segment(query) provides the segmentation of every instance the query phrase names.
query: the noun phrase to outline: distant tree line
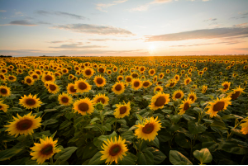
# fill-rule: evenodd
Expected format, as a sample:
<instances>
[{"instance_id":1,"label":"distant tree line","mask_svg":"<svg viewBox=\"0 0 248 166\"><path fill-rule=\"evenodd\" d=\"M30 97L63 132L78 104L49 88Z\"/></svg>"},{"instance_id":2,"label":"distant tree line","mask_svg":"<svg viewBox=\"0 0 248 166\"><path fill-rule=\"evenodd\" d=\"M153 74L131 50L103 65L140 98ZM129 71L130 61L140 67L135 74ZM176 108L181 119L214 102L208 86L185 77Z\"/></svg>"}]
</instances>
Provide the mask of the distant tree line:
<instances>
[{"instance_id":1,"label":"distant tree line","mask_svg":"<svg viewBox=\"0 0 248 166\"><path fill-rule=\"evenodd\" d=\"M9 57L13 57L10 55L0 55L0 58Z\"/></svg>"}]
</instances>

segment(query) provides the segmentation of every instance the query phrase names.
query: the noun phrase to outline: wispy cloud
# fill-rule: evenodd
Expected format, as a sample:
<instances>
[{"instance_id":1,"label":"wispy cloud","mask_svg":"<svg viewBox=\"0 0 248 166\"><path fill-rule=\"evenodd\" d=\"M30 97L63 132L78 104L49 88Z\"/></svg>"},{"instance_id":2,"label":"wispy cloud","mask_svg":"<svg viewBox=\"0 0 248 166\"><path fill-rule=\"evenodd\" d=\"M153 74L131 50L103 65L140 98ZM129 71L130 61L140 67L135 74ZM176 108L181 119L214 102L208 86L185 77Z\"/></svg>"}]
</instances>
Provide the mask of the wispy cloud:
<instances>
[{"instance_id":1,"label":"wispy cloud","mask_svg":"<svg viewBox=\"0 0 248 166\"><path fill-rule=\"evenodd\" d=\"M144 11L148 10L149 7L153 5L167 3L171 2L173 0L153 0L152 2L144 4L144 5L139 6L135 8L133 8L129 11Z\"/></svg>"},{"instance_id":2,"label":"wispy cloud","mask_svg":"<svg viewBox=\"0 0 248 166\"><path fill-rule=\"evenodd\" d=\"M108 38L105 38L101 39L87 39L90 41L135 41L140 39L114 39Z\"/></svg>"},{"instance_id":3,"label":"wispy cloud","mask_svg":"<svg viewBox=\"0 0 248 166\"><path fill-rule=\"evenodd\" d=\"M146 41L150 42L151 41L179 41L183 40L202 39L210 39L228 37L235 37L239 36L240 38L248 36L248 29L246 26L245 28L239 27L234 27L230 28L221 28L209 29L205 29L189 31L182 32L169 34L160 35L150 36L147 37Z\"/></svg>"},{"instance_id":4,"label":"wispy cloud","mask_svg":"<svg viewBox=\"0 0 248 166\"><path fill-rule=\"evenodd\" d=\"M38 21L40 22L37 22L37 24L47 25L51 25L51 23L42 21Z\"/></svg>"},{"instance_id":5,"label":"wispy cloud","mask_svg":"<svg viewBox=\"0 0 248 166\"><path fill-rule=\"evenodd\" d=\"M0 10L0 13L2 13L6 12L6 10Z\"/></svg>"},{"instance_id":6,"label":"wispy cloud","mask_svg":"<svg viewBox=\"0 0 248 166\"><path fill-rule=\"evenodd\" d=\"M111 2L113 3L104 4L102 3L96 4L96 9L98 9L100 11L107 12L107 11L103 9L119 4L123 3L129 0L118 0L116 1Z\"/></svg>"},{"instance_id":7,"label":"wispy cloud","mask_svg":"<svg viewBox=\"0 0 248 166\"><path fill-rule=\"evenodd\" d=\"M86 17L75 14L70 13L66 12L56 11L58 12L50 12L43 10L39 10L35 12L38 14L43 15L50 15L63 16L70 17L75 19L84 20L86 19Z\"/></svg>"},{"instance_id":8,"label":"wispy cloud","mask_svg":"<svg viewBox=\"0 0 248 166\"><path fill-rule=\"evenodd\" d=\"M26 20L14 20L16 21L12 21L8 24L11 25L15 25L28 26L36 26L37 24L32 23Z\"/></svg>"},{"instance_id":9,"label":"wispy cloud","mask_svg":"<svg viewBox=\"0 0 248 166\"><path fill-rule=\"evenodd\" d=\"M217 18L211 18L204 20L204 22L213 21L217 21Z\"/></svg>"},{"instance_id":10,"label":"wispy cloud","mask_svg":"<svg viewBox=\"0 0 248 166\"><path fill-rule=\"evenodd\" d=\"M133 35L130 31L120 28L118 28L110 26L104 26L88 24L68 24L66 25L61 25L52 27L54 28L68 30L80 33L96 34L101 35Z\"/></svg>"},{"instance_id":11,"label":"wispy cloud","mask_svg":"<svg viewBox=\"0 0 248 166\"><path fill-rule=\"evenodd\" d=\"M224 42L219 42L205 43L196 44L182 45L173 45L169 47L192 47L201 46L212 45L221 44L232 45L244 42L242 41L222 41Z\"/></svg>"},{"instance_id":12,"label":"wispy cloud","mask_svg":"<svg viewBox=\"0 0 248 166\"><path fill-rule=\"evenodd\" d=\"M248 18L248 12L239 12L238 15L231 17L231 19L239 19Z\"/></svg>"},{"instance_id":13,"label":"wispy cloud","mask_svg":"<svg viewBox=\"0 0 248 166\"><path fill-rule=\"evenodd\" d=\"M86 49L101 48L105 47L107 46L93 45L84 45L77 43L73 43L75 44L64 44L57 47L50 47L48 48L53 48L68 49Z\"/></svg>"}]
</instances>

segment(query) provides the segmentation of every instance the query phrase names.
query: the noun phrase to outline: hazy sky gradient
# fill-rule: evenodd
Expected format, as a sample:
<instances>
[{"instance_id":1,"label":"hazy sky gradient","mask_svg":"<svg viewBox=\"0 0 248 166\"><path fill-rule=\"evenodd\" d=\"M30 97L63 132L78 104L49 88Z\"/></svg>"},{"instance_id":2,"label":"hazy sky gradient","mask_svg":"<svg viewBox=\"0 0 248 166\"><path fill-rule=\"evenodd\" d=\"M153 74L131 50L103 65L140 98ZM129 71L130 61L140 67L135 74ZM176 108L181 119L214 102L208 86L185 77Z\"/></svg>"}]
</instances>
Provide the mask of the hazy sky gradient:
<instances>
[{"instance_id":1,"label":"hazy sky gradient","mask_svg":"<svg viewBox=\"0 0 248 166\"><path fill-rule=\"evenodd\" d=\"M228 54L248 54L248 0L20 0L0 0L0 54L19 56L38 56L42 55L55 56L63 55L74 56L95 56L99 55L104 56L139 56L152 55L156 56L173 55L205 55Z\"/></svg>"}]
</instances>

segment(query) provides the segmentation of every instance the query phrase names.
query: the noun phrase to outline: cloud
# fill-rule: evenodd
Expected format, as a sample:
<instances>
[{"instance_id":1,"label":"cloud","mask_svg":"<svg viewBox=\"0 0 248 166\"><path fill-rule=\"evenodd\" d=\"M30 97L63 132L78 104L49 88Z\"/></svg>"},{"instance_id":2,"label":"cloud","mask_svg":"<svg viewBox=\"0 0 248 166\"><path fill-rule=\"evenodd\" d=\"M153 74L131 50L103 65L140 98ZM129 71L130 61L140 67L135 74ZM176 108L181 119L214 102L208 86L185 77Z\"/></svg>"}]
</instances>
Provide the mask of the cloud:
<instances>
[{"instance_id":1,"label":"cloud","mask_svg":"<svg viewBox=\"0 0 248 166\"><path fill-rule=\"evenodd\" d=\"M123 3L129 0L118 0L116 1L111 2L113 3L103 4L102 3L96 4L96 9L98 9L100 11L107 12L107 11L102 9L107 8L118 4Z\"/></svg>"},{"instance_id":2,"label":"cloud","mask_svg":"<svg viewBox=\"0 0 248 166\"><path fill-rule=\"evenodd\" d=\"M237 16L231 17L231 19L240 19L247 18L248 16L248 12L239 12Z\"/></svg>"},{"instance_id":3,"label":"cloud","mask_svg":"<svg viewBox=\"0 0 248 166\"><path fill-rule=\"evenodd\" d=\"M80 33L96 34L101 35L133 35L130 31L120 28L118 28L110 26L104 26L88 24L66 24L68 25L63 25L55 26L52 28L63 29L68 30Z\"/></svg>"},{"instance_id":4,"label":"cloud","mask_svg":"<svg viewBox=\"0 0 248 166\"><path fill-rule=\"evenodd\" d=\"M47 22L42 21L38 21L40 22L37 22L37 24L50 25L52 24Z\"/></svg>"},{"instance_id":5,"label":"cloud","mask_svg":"<svg viewBox=\"0 0 248 166\"><path fill-rule=\"evenodd\" d=\"M8 24L6 25L15 25L28 26L36 26L37 24L32 23L26 20L14 20L16 21L12 21Z\"/></svg>"},{"instance_id":6,"label":"cloud","mask_svg":"<svg viewBox=\"0 0 248 166\"><path fill-rule=\"evenodd\" d=\"M248 23L241 23L243 24L239 24L235 25L235 27L239 27L243 28L248 27Z\"/></svg>"},{"instance_id":7,"label":"cloud","mask_svg":"<svg viewBox=\"0 0 248 166\"><path fill-rule=\"evenodd\" d=\"M135 8L133 8L129 11L144 11L148 10L148 8L152 5L160 4L167 3L171 2L173 0L153 0L152 2L148 3L145 4Z\"/></svg>"},{"instance_id":8,"label":"cloud","mask_svg":"<svg viewBox=\"0 0 248 166\"><path fill-rule=\"evenodd\" d=\"M37 14L44 15L50 15L65 16L70 17L75 19L84 20L86 19L86 17L70 13L58 11L56 12L50 12L42 10L40 10L36 11Z\"/></svg>"},{"instance_id":9,"label":"cloud","mask_svg":"<svg viewBox=\"0 0 248 166\"><path fill-rule=\"evenodd\" d=\"M217 18L210 18L206 20L204 20L204 22L211 21L217 21Z\"/></svg>"},{"instance_id":10,"label":"cloud","mask_svg":"<svg viewBox=\"0 0 248 166\"><path fill-rule=\"evenodd\" d=\"M239 38L246 37L248 33L248 29L246 26L245 28L239 27L234 27L230 28L224 28L206 29L196 30L183 32L168 34L152 36L148 36L146 40L147 41L149 42L154 41L179 41L183 40L202 39L212 39L216 38L233 37L239 37L237 36L241 37Z\"/></svg>"},{"instance_id":11,"label":"cloud","mask_svg":"<svg viewBox=\"0 0 248 166\"><path fill-rule=\"evenodd\" d=\"M57 47L48 47L51 48L56 48L67 49L71 49L74 48L72 49L78 48L87 49L98 48L102 48L107 46L92 45L85 45L85 46L81 44L83 43L77 43L79 44L73 43L75 44L64 44Z\"/></svg>"},{"instance_id":12,"label":"cloud","mask_svg":"<svg viewBox=\"0 0 248 166\"><path fill-rule=\"evenodd\" d=\"M2 13L6 12L6 10L0 10L0 13Z\"/></svg>"},{"instance_id":13,"label":"cloud","mask_svg":"<svg viewBox=\"0 0 248 166\"><path fill-rule=\"evenodd\" d=\"M242 43L242 41L223 41L225 42L220 42L206 43L195 44L185 45L173 45L169 47L193 47L198 46L209 45L224 44L228 45L232 45L240 43Z\"/></svg>"},{"instance_id":14,"label":"cloud","mask_svg":"<svg viewBox=\"0 0 248 166\"><path fill-rule=\"evenodd\" d=\"M108 38L105 38L101 39L87 39L90 41L135 41L140 39L112 39Z\"/></svg>"}]
</instances>

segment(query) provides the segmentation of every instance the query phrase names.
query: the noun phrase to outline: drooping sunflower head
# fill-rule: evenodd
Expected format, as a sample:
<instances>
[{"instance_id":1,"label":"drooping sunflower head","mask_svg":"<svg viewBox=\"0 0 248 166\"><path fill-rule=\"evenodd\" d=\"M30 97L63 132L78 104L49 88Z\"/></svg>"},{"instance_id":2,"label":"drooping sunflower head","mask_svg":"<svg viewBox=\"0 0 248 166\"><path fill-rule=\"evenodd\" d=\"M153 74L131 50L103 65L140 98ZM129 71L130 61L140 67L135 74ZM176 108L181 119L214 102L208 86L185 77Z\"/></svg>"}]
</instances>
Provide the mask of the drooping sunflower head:
<instances>
[{"instance_id":1,"label":"drooping sunflower head","mask_svg":"<svg viewBox=\"0 0 248 166\"><path fill-rule=\"evenodd\" d=\"M41 126L41 119L40 117L36 118L35 116L31 115L32 113L31 111L29 114L25 115L22 118L21 116L17 114L17 117L12 117L14 118L14 122L9 122L9 124L4 126L8 128L7 129L6 131L8 131L10 135L12 135L16 137L20 134L21 135L26 135L30 134L31 135L34 131L32 130L36 129Z\"/></svg>"},{"instance_id":2,"label":"drooping sunflower head","mask_svg":"<svg viewBox=\"0 0 248 166\"><path fill-rule=\"evenodd\" d=\"M59 86L53 82L49 81L44 83L46 84L45 85L49 93L55 94L59 92L60 90Z\"/></svg>"},{"instance_id":3,"label":"drooping sunflower head","mask_svg":"<svg viewBox=\"0 0 248 166\"><path fill-rule=\"evenodd\" d=\"M26 108L27 109L32 109L36 108L41 107L42 102L41 102L39 98L37 98L35 94L33 97L30 93L28 96L25 95L19 99L19 104Z\"/></svg>"},{"instance_id":4,"label":"drooping sunflower head","mask_svg":"<svg viewBox=\"0 0 248 166\"><path fill-rule=\"evenodd\" d=\"M96 76L94 78L94 83L95 83L97 87L101 87L105 86L106 82L106 79L100 75Z\"/></svg>"},{"instance_id":5,"label":"drooping sunflower head","mask_svg":"<svg viewBox=\"0 0 248 166\"><path fill-rule=\"evenodd\" d=\"M142 81L139 79L133 79L131 85L132 85L132 89L135 90L137 90L141 88L142 86Z\"/></svg>"},{"instance_id":6,"label":"drooping sunflower head","mask_svg":"<svg viewBox=\"0 0 248 166\"><path fill-rule=\"evenodd\" d=\"M151 104L149 105L150 109L156 111L154 110L161 109L162 109L166 103L167 104L168 104L170 100L169 96L170 96L169 94L165 94L161 92L159 92L154 96L153 96L151 100Z\"/></svg>"},{"instance_id":7,"label":"drooping sunflower head","mask_svg":"<svg viewBox=\"0 0 248 166\"><path fill-rule=\"evenodd\" d=\"M217 116L217 114L219 111L226 110L229 104L230 106L231 104L231 100L230 102L231 98L229 97L224 98L218 99L218 98L214 101L213 102L209 102L209 105L205 108L209 108L207 112L205 113L210 114L210 116L211 118L215 116Z\"/></svg>"},{"instance_id":8,"label":"drooping sunflower head","mask_svg":"<svg viewBox=\"0 0 248 166\"><path fill-rule=\"evenodd\" d=\"M90 68L85 68L83 71L83 75L88 78L89 78L94 75L94 71L95 73L94 69Z\"/></svg>"},{"instance_id":9,"label":"drooping sunflower head","mask_svg":"<svg viewBox=\"0 0 248 166\"><path fill-rule=\"evenodd\" d=\"M118 164L118 160L122 160L125 155L126 157L126 153L128 150L125 143L126 140L125 139L121 140L123 139L119 136L118 140L116 137L113 140L112 138L107 140L108 141L104 141L104 144L102 146L103 151L99 151L102 153L101 160L106 160L105 162L106 164L110 164L115 161L116 164Z\"/></svg>"},{"instance_id":10,"label":"drooping sunflower head","mask_svg":"<svg viewBox=\"0 0 248 166\"><path fill-rule=\"evenodd\" d=\"M183 91L182 90L178 90L174 92L172 98L173 100L182 99L184 95Z\"/></svg>"},{"instance_id":11,"label":"drooping sunflower head","mask_svg":"<svg viewBox=\"0 0 248 166\"><path fill-rule=\"evenodd\" d=\"M24 83L30 86L31 85L33 85L35 81L34 80L31 76L26 76L24 79Z\"/></svg>"},{"instance_id":12,"label":"drooping sunflower head","mask_svg":"<svg viewBox=\"0 0 248 166\"><path fill-rule=\"evenodd\" d=\"M63 93L59 95L58 98L59 104L67 106L72 104L72 98L69 94Z\"/></svg>"},{"instance_id":13,"label":"drooping sunflower head","mask_svg":"<svg viewBox=\"0 0 248 166\"><path fill-rule=\"evenodd\" d=\"M130 113L131 108L130 103L130 102L127 103L123 102L123 104L119 103L120 104L116 104L117 109L116 107L114 114L115 118L124 118L124 117L129 115Z\"/></svg>"},{"instance_id":14,"label":"drooping sunflower head","mask_svg":"<svg viewBox=\"0 0 248 166\"><path fill-rule=\"evenodd\" d=\"M163 87L158 85L158 87L157 85L154 89L154 94L158 93L159 92L163 92Z\"/></svg>"},{"instance_id":15,"label":"drooping sunflower head","mask_svg":"<svg viewBox=\"0 0 248 166\"><path fill-rule=\"evenodd\" d=\"M53 138L49 137L44 138L46 139L40 139L40 143L35 143L33 147L29 148L33 151L30 154L32 157L33 155L32 160L37 160L37 163L40 164L44 163L45 161L46 160L50 158L56 153L60 152L61 150L56 147L57 145L57 140L53 141Z\"/></svg>"},{"instance_id":16,"label":"drooping sunflower head","mask_svg":"<svg viewBox=\"0 0 248 166\"><path fill-rule=\"evenodd\" d=\"M188 99L192 101L193 104L197 99L197 97L195 93L193 92L192 92L188 95Z\"/></svg>"},{"instance_id":17,"label":"drooping sunflower head","mask_svg":"<svg viewBox=\"0 0 248 166\"><path fill-rule=\"evenodd\" d=\"M11 95L11 91L9 87L5 86L0 86L0 96L7 97Z\"/></svg>"},{"instance_id":18,"label":"drooping sunflower head","mask_svg":"<svg viewBox=\"0 0 248 166\"><path fill-rule=\"evenodd\" d=\"M223 88L220 90L223 92L227 92L225 91L229 90L231 82L224 81L226 82L222 83Z\"/></svg>"},{"instance_id":19,"label":"drooping sunflower head","mask_svg":"<svg viewBox=\"0 0 248 166\"><path fill-rule=\"evenodd\" d=\"M155 120L154 117L149 118L151 119L146 119L144 122L137 125L135 126L138 127L135 131L135 136L139 137L138 138L151 141L155 139L155 138L158 133L158 132L161 128L161 124L159 120L157 120L158 118L157 116Z\"/></svg>"},{"instance_id":20,"label":"drooping sunflower head","mask_svg":"<svg viewBox=\"0 0 248 166\"><path fill-rule=\"evenodd\" d=\"M240 88L240 86L237 88L232 90L234 91L230 93L229 92L228 96L231 97L232 100L236 100L241 94L244 90L243 88Z\"/></svg>"},{"instance_id":21,"label":"drooping sunflower head","mask_svg":"<svg viewBox=\"0 0 248 166\"><path fill-rule=\"evenodd\" d=\"M86 80L80 79L79 80L75 82L75 88L77 91L77 93L80 93L89 92L87 91L91 90L91 85L86 82Z\"/></svg>"},{"instance_id":22,"label":"drooping sunflower head","mask_svg":"<svg viewBox=\"0 0 248 166\"><path fill-rule=\"evenodd\" d=\"M93 104L91 100L88 98L83 98L85 99L76 100L78 101L74 102L73 107L74 111L80 113L81 115L92 114L94 110Z\"/></svg>"},{"instance_id":23,"label":"drooping sunflower head","mask_svg":"<svg viewBox=\"0 0 248 166\"><path fill-rule=\"evenodd\" d=\"M243 120L244 123L240 124L241 128L241 130L240 130L242 134L247 135L248 133L248 117L247 117L244 119Z\"/></svg>"},{"instance_id":24,"label":"drooping sunflower head","mask_svg":"<svg viewBox=\"0 0 248 166\"><path fill-rule=\"evenodd\" d=\"M142 86L145 88L147 88L151 86L153 84L149 81L151 80L145 80L147 81L143 81Z\"/></svg>"},{"instance_id":25,"label":"drooping sunflower head","mask_svg":"<svg viewBox=\"0 0 248 166\"><path fill-rule=\"evenodd\" d=\"M0 100L0 110L4 111L2 112L7 112L7 111L9 107L9 106L3 103L4 102Z\"/></svg>"},{"instance_id":26,"label":"drooping sunflower head","mask_svg":"<svg viewBox=\"0 0 248 166\"><path fill-rule=\"evenodd\" d=\"M187 110L192 106L189 105L193 103L192 102L191 99L187 98L189 99L182 101L184 102L180 105L179 109L180 107L180 112L177 114L183 115L186 111Z\"/></svg>"},{"instance_id":27,"label":"drooping sunflower head","mask_svg":"<svg viewBox=\"0 0 248 166\"><path fill-rule=\"evenodd\" d=\"M124 83L120 82L116 82L112 87L112 91L116 94L118 95L122 94L125 90L125 88Z\"/></svg>"},{"instance_id":28,"label":"drooping sunflower head","mask_svg":"<svg viewBox=\"0 0 248 166\"><path fill-rule=\"evenodd\" d=\"M208 87L205 85L202 86L202 91L201 91L203 94L206 93Z\"/></svg>"},{"instance_id":29,"label":"drooping sunflower head","mask_svg":"<svg viewBox=\"0 0 248 166\"><path fill-rule=\"evenodd\" d=\"M67 87L67 93L72 95L76 95L77 91L75 87L75 84L69 83Z\"/></svg>"},{"instance_id":30,"label":"drooping sunflower head","mask_svg":"<svg viewBox=\"0 0 248 166\"><path fill-rule=\"evenodd\" d=\"M100 94L96 95L93 99L93 104L96 104L100 102L105 105L107 105L109 101L109 99L106 95L105 97L105 94Z\"/></svg>"}]
</instances>

